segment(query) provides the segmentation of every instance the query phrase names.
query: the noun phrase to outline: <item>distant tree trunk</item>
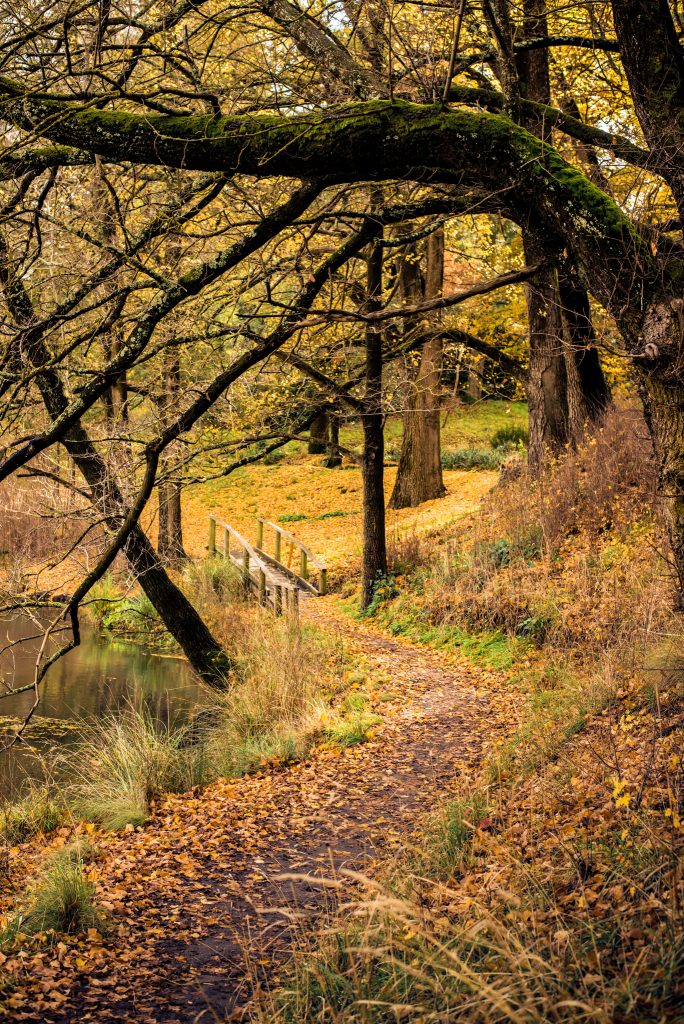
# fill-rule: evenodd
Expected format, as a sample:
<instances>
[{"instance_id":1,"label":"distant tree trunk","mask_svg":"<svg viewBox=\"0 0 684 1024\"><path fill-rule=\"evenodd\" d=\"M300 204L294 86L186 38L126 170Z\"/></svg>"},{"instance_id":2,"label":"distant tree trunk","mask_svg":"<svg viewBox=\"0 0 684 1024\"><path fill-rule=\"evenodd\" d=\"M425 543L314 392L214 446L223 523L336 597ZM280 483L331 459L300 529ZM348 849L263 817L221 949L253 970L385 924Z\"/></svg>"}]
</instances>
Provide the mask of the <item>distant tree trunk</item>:
<instances>
[{"instance_id":1,"label":"distant tree trunk","mask_svg":"<svg viewBox=\"0 0 684 1024\"><path fill-rule=\"evenodd\" d=\"M112 246L116 237L116 211L105 178L101 159L98 155L95 159L93 170L93 203L96 209L95 222L99 229L100 240L104 246ZM118 422L125 422L128 415L128 390L125 372L112 383L102 397L107 422L110 427ZM109 362L119 354L123 342L122 325L116 322L103 336L103 346L105 361ZM115 285L109 285L110 292L115 290Z\"/></svg>"},{"instance_id":2,"label":"distant tree trunk","mask_svg":"<svg viewBox=\"0 0 684 1024\"><path fill-rule=\"evenodd\" d=\"M411 383L403 425L402 446L395 484L389 503L390 508L414 507L423 502L443 496L445 492L442 473L441 450L440 400L443 340L437 335L423 345L417 374ZM423 296L428 299L442 295L444 271L444 231L440 228L429 236L427 246L427 266Z\"/></svg>"},{"instance_id":3,"label":"distant tree trunk","mask_svg":"<svg viewBox=\"0 0 684 1024\"><path fill-rule=\"evenodd\" d=\"M310 426L310 436L308 446L308 454L322 454L326 452L328 445L328 413L325 409L315 417Z\"/></svg>"},{"instance_id":4,"label":"distant tree trunk","mask_svg":"<svg viewBox=\"0 0 684 1024\"><path fill-rule=\"evenodd\" d=\"M482 370L484 361L483 357L470 351L467 358L467 364L468 370L465 390L468 397L473 403L481 400L483 395L482 380Z\"/></svg>"},{"instance_id":5,"label":"distant tree trunk","mask_svg":"<svg viewBox=\"0 0 684 1024\"><path fill-rule=\"evenodd\" d=\"M339 426L340 428L339 414L333 409L329 415L329 431L328 454L325 464L327 468L335 468L341 465L342 460L339 448Z\"/></svg>"},{"instance_id":6,"label":"distant tree trunk","mask_svg":"<svg viewBox=\"0 0 684 1024\"><path fill-rule=\"evenodd\" d=\"M158 503L158 554L166 564L175 565L187 559L183 541L182 512L182 484L180 479L177 453L173 445L167 450L161 466L161 479L157 485ZM158 404L161 425L165 428L170 425L175 411L179 406L181 394L181 360L180 349L174 344L177 322L175 316L168 320L172 326L167 345L162 355L163 367L163 385ZM170 233L167 243L167 260L174 269L178 267L182 254L177 235Z\"/></svg>"},{"instance_id":7,"label":"distant tree trunk","mask_svg":"<svg viewBox=\"0 0 684 1024\"><path fill-rule=\"evenodd\" d=\"M366 370L364 411L361 417L363 430L362 478L363 484L363 559L361 604L364 609L370 605L377 580L387 574L384 484L384 431L382 401L382 328L369 323L366 330ZM372 242L367 260L367 289L366 310L371 311L378 308L381 301L383 256L381 245Z\"/></svg>"},{"instance_id":8,"label":"distant tree trunk","mask_svg":"<svg viewBox=\"0 0 684 1024\"><path fill-rule=\"evenodd\" d=\"M158 552L161 559L168 564L174 565L186 559L183 540L181 496L182 488L172 447L167 452L161 470L161 479L157 485L158 501ZM164 391L159 402L160 418L163 427L169 426L174 408L178 406L181 384L181 371L179 350L174 346L168 346L164 354Z\"/></svg>"},{"instance_id":9,"label":"distant tree trunk","mask_svg":"<svg viewBox=\"0 0 684 1024\"><path fill-rule=\"evenodd\" d=\"M186 559L183 541L181 496L182 490L180 483L174 479L168 479L158 483L158 550L160 558L165 562L173 565Z\"/></svg>"}]
</instances>

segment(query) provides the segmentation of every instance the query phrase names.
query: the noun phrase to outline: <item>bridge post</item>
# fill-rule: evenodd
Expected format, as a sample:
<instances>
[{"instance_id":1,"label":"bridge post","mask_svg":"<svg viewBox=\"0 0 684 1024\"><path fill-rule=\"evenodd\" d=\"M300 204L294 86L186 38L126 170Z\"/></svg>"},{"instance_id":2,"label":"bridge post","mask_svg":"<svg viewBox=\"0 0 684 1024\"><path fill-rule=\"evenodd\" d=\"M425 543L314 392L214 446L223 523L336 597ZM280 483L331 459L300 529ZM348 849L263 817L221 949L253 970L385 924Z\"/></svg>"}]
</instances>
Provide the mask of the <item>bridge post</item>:
<instances>
[{"instance_id":1,"label":"bridge post","mask_svg":"<svg viewBox=\"0 0 684 1024\"><path fill-rule=\"evenodd\" d=\"M263 606L266 604L266 575L263 569L259 569L259 585L258 596L259 604Z\"/></svg>"},{"instance_id":2,"label":"bridge post","mask_svg":"<svg viewBox=\"0 0 684 1024\"><path fill-rule=\"evenodd\" d=\"M302 548L300 552L300 569L302 578L306 580L308 579L308 557L306 551Z\"/></svg>"},{"instance_id":3,"label":"bridge post","mask_svg":"<svg viewBox=\"0 0 684 1024\"><path fill-rule=\"evenodd\" d=\"M249 550L245 547L243 550L243 571L245 595L249 598L250 586L250 557Z\"/></svg>"},{"instance_id":4,"label":"bridge post","mask_svg":"<svg viewBox=\"0 0 684 1024\"><path fill-rule=\"evenodd\" d=\"M229 531L227 527L224 527L223 549L223 553L225 558L230 558L230 546Z\"/></svg>"},{"instance_id":5,"label":"bridge post","mask_svg":"<svg viewBox=\"0 0 684 1024\"><path fill-rule=\"evenodd\" d=\"M282 586L278 584L274 585L274 610L276 615L278 616L282 614Z\"/></svg>"},{"instance_id":6,"label":"bridge post","mask_svg":"<svg viewBox=\"0 0 684 1024\"><path fill-rule=\"evenodd\" d=\"M210 515L209 518L209 533L208 552L210 556L216 555L216 521L215 517Z\"/></svg>"},{"instance_id":7,"label":"bridge post","mask_svg":"<svg viewBox=\"0 0 684 1024\"><path fill-rule=\"evenodd\" d=\"M327 593L327 568L321 568L319 574L319 592L321 596L325 596Z\"/></svg>"},{"instance_id":8,"label":"bridge post","mask_svg":"<svg viewBox=\"0 0 684 1024\"><path fill-rule=\"evenodd\" d=\"M277 562L281 562L281 534L279 530L276 530L275 537L275 553L274 557Z\"/></svg>"},{"instance_id":9,"label":"bridge post","mask_svg":"<svg viewBox=\"0 0 684 1024\"><path fill-rule=\"evenodd\" d=\"M257 533L256 548L259 550L263 550L263 533L264 525L262 519L258 518L257 521Z\"/></svg>"}]
</instances>

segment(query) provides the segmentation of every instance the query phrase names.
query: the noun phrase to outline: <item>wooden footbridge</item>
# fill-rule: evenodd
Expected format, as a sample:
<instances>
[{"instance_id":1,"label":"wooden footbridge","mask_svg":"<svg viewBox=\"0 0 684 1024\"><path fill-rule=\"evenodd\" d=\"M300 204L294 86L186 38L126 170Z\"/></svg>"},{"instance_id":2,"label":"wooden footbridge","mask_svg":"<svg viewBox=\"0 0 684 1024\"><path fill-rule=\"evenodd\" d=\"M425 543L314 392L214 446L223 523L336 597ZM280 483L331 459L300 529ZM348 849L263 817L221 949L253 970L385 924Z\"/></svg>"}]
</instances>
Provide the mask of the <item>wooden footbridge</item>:
<instances>
[{"instance_id":1,"label":"wooden footbridge","mask_svg":"<svg viewBox=\"0 0 684 1024\"><path fill-rule=\"evenodd\" d=\"M230 525L210 514L208 552L210 557L223 557L229 559L242 573L247 594L266 607L270 607L276 615L286 614L298 617L300 596L324 596L327 592L327 569L324 562L288 531L262 517L257 517L257 538L254 547ZM265 550L264 536L272 536L272 553Z\"/></svg>"}]
</instances>

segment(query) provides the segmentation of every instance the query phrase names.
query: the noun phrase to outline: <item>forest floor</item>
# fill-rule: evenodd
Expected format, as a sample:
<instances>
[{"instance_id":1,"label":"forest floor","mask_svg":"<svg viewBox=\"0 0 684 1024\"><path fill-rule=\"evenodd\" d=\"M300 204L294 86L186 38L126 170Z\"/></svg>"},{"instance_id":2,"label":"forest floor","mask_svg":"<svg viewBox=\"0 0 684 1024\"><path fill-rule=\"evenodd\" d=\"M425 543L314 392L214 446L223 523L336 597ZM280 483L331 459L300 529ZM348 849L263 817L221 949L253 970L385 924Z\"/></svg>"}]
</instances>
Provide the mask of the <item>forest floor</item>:
<instances>
[{"instance_id":1,"label":"forest floor","mask_svg":"<svg viewBox=\"0 0 684 1024\"><path fill-rule=\"evenodd\" d=\"M305 618L339 637L372 680L372 703L383 719L366 743L346 748L317 747L307 761L212 785L201 791L164 799L148 825L117 834L94 832L92 825L61 829L41 854L44 859L85 832L93 847L88 872L97 886L98 902L109 918L109 928L63 939L55 946L38 942L2 965L13 986L5 995L5 1010L13 1020L34 1022L99 1021L164 1022L237 1019L261 978L272 982L298 931L295 923L325 910L330 900L330 887L312 882L313 877L331 879L341 872L371 870L373 858L403 846L428 810L457 787L460 773L480 757L484 740L503 733L505 694L497 673L473 667L454 654L440 653L385 635L370 623L350 620L334 598L306 602ZM24 875L38 866L18 856L16 871Z\"/></svg>"}]
</instances>

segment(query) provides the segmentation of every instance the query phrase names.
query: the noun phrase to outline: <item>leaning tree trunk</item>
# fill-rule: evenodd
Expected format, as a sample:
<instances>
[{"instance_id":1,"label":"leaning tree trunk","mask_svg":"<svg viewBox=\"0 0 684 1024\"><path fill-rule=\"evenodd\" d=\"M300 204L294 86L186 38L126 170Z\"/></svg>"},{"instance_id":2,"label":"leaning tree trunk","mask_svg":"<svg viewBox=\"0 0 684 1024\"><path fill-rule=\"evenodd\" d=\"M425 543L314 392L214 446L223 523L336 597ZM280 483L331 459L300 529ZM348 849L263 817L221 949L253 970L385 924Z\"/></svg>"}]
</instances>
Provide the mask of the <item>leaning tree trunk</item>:
<instances>
[{"instance_id":1,"label":"leaning tree trunk","mask_svg":"<svg viewBox=\"0 0 684 1024\"><path fill-rule=\"evenodd\" d=\"M363 493L363 555L361 604L364 609L371 605L377 581L387 575L384 484L384 432L382 398L382 328L370 323L366 330L366 373L364 411L362 415L363 439L362 471ZM381 298L383 257L381 245L372 242L367 262L367 312L379 308Z\"/></svg>"},{"instance_id":2,"label":"leaning tree trunk","mask_svg":"<svg viewBox=\"0 0 684 1024\"><path fill-rule=\"evenodd\" d=\"M123 549L137 579L171 634L181 647L193 668L204 681L215 687L223 688L233 667L230 660L192 604L170 578L161 565L156 552L138 522L131 531ZM114 477L80 420L60 439L72 461L91 489L90 499L110 533L117 533L126 515L126 502ZM42 339L29 334L26 355L36 371L35 379L50 420L57 421L69 405L61 377L51 364L51 354ZM33 305L22 281L12 276L3 238L0 234L0 279L12 317L19 328L30 325L34 319Z\"/></svg>"},{"instance_id":3,"label":"leaning tree trunk","mask_svg":"<svg viewBox=\"0 0 684 1024\"><path fill-rule=\"evenodd\" d=\"M409 392L403 427L402 446L395 484L389 503L390 508L414 507L426 501L443 496L445 492L442 473L441 451L440 399L443 344L441 336L435 336L423 345L419 366L414 380L409 383ZM426 300L442 295L444 271L444 233L442 227L429 236L427 247L427 267L424 292Z\"/></svg>"}]
</instances>

